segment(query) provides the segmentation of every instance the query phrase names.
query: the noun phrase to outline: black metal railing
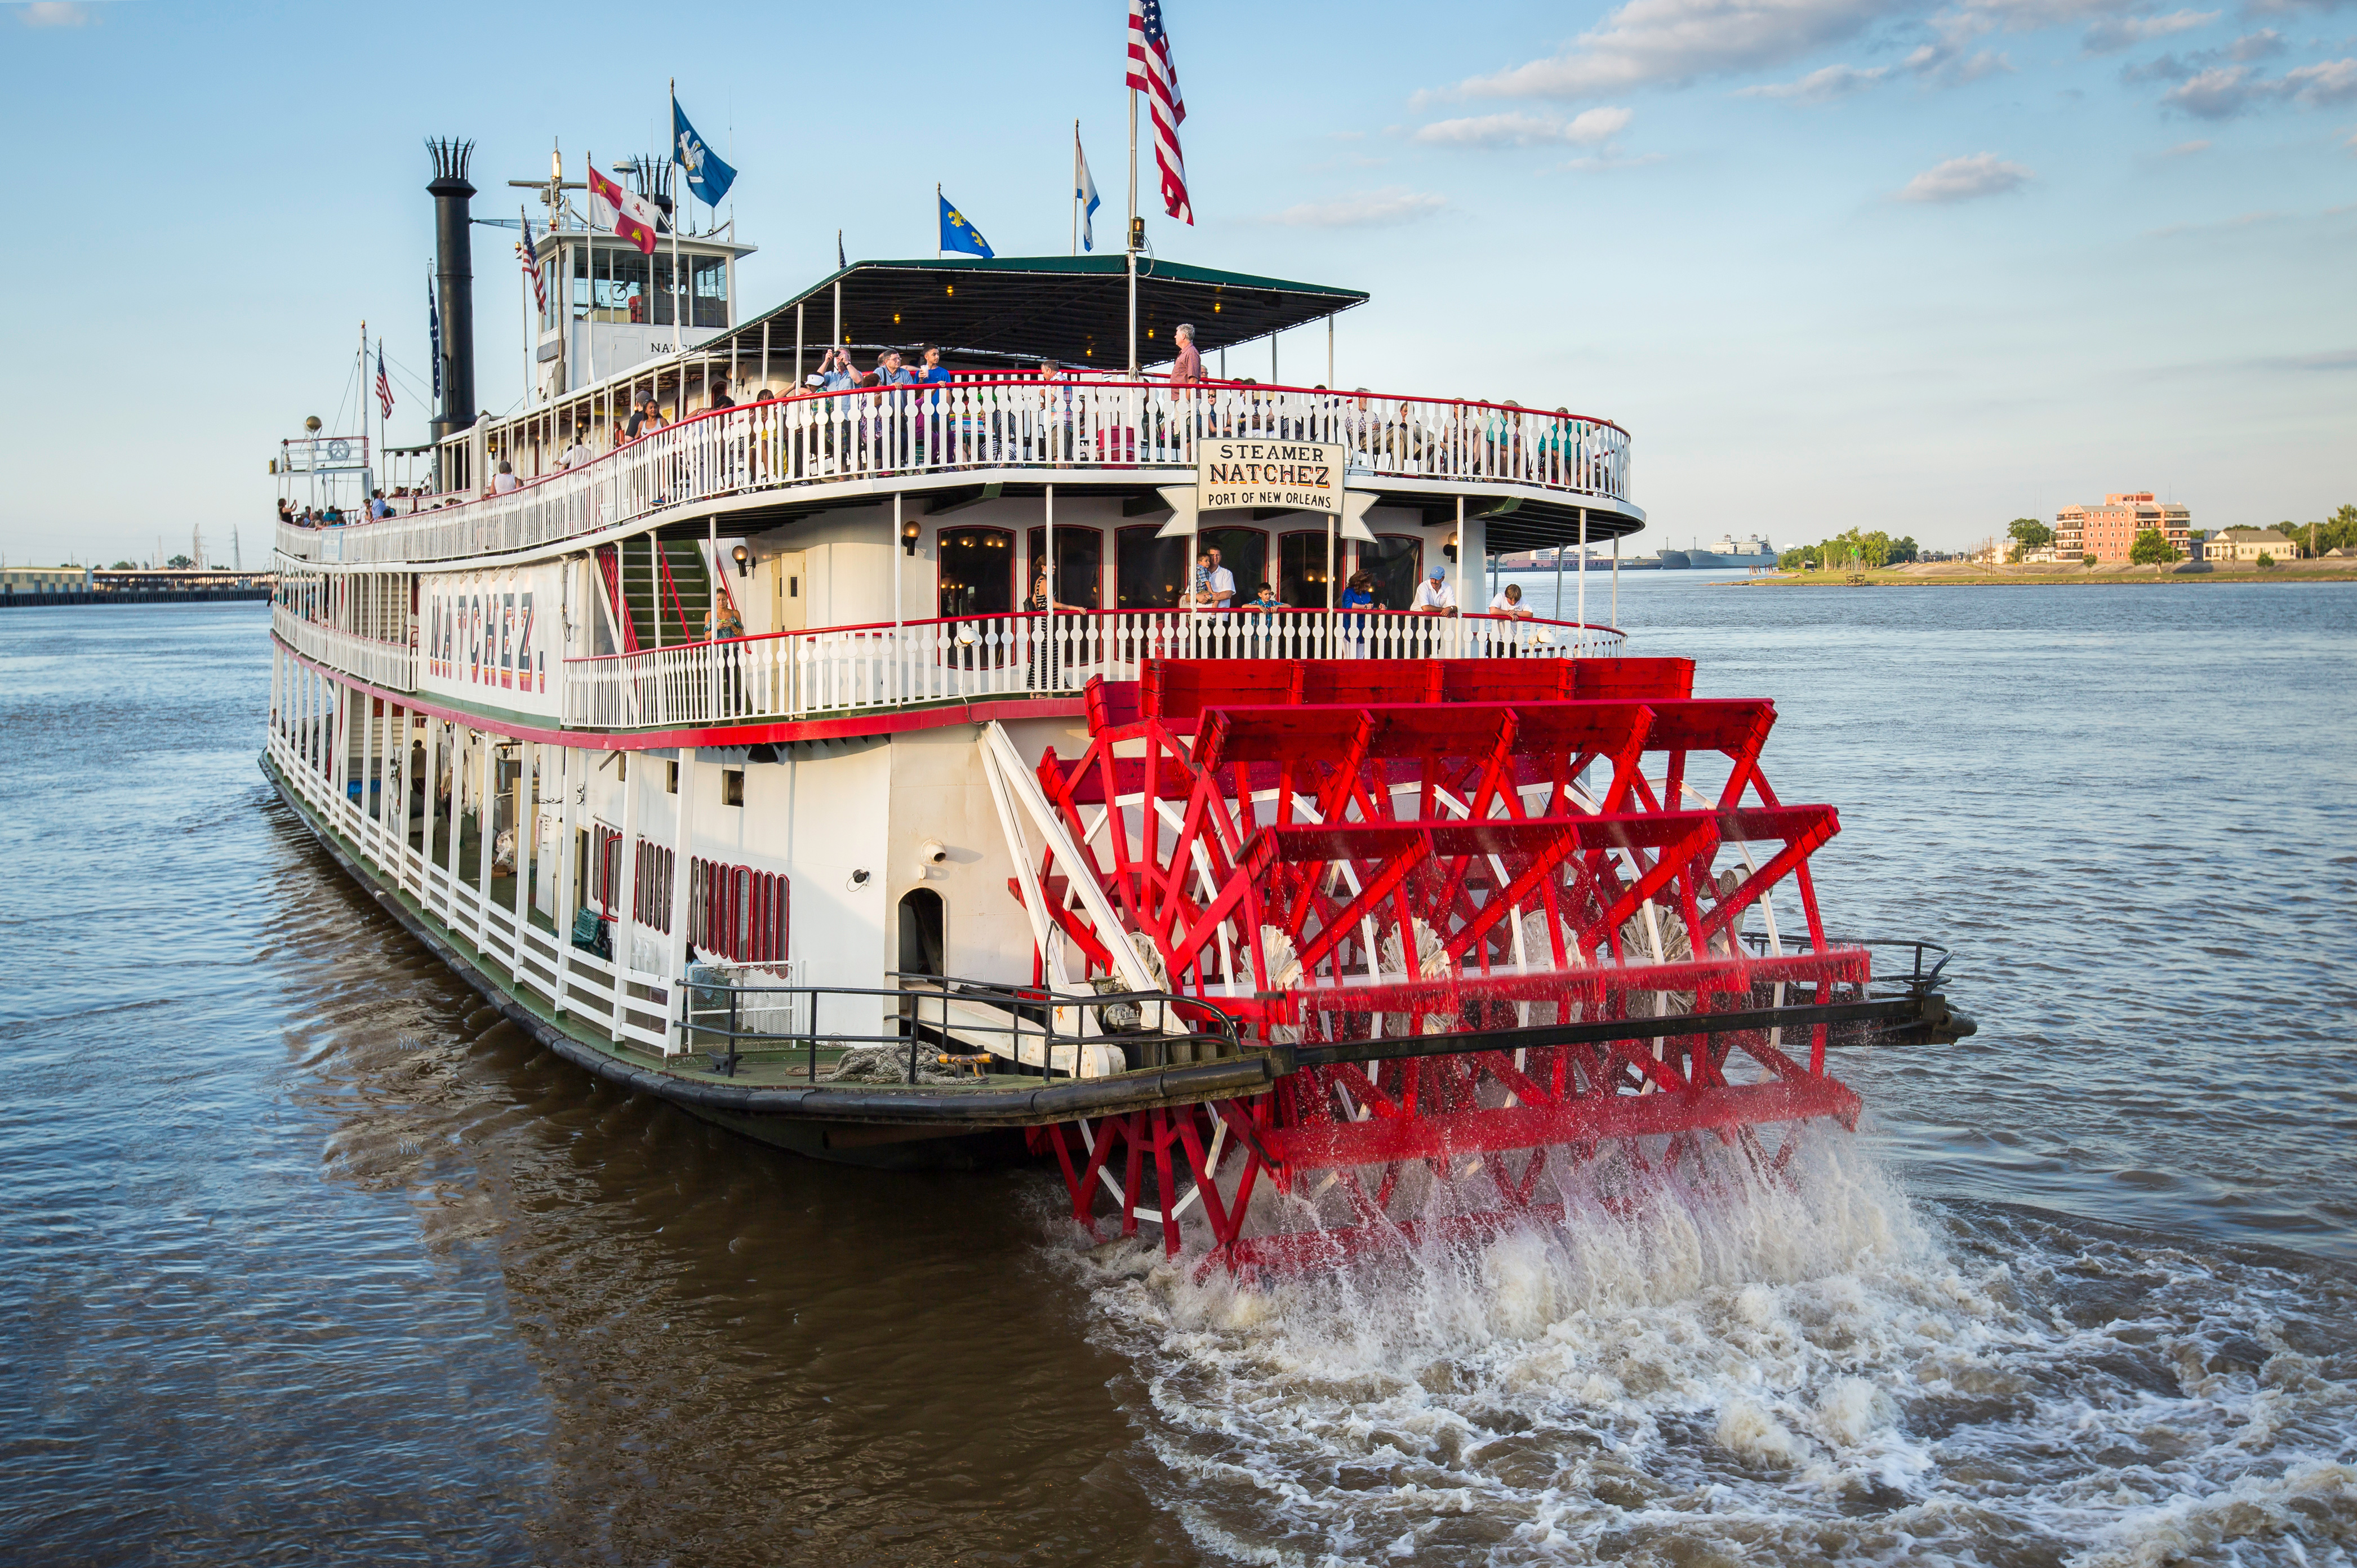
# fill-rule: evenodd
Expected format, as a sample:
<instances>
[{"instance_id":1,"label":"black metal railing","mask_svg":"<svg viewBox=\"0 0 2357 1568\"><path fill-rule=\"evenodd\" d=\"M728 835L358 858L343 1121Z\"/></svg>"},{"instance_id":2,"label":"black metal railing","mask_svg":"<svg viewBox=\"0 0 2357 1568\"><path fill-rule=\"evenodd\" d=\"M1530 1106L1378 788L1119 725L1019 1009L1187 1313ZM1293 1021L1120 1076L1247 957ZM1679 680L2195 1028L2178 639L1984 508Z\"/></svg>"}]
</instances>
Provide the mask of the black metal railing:
<instances>
[{"instance_id":1,"label":"black metal railing","mask_svg":"<svg viewBox=\"0 0 2357 1568\"><path fill-rule=\"evenodd\" d=\"M1036 1069L1044 1081L1056 1076L1059 1050L1070 1058L1066 1078L1079 1077L1088 1045L1113 1046L1122 1052L1124 1070L1168 1066L1178 1045L1216 1056L1240 1056L1244 1049L1233 1019L1205 1000L1158 991L1051 991L1047 986L1012 986L951 977L886 972L898 984L883 987L734 983L693 974L678 986L683 1042L709 1058L714 1072L732 1079L747 1056L801 1058L808 1082L818 1083L821 1051L832 1052L837 1072L855 1050L892 1047L903 1083L918 1084L929 1043L938 1064L982 1067L1000 1057L1018 1075ZM862 1005L870 999L880 1003L881 1031L823 1027L825 1002ZM746 1026L780 1011L790 1021L787 1029ZM1076 1028L1060 1030L1056 1015L1072 1009ZM980 1052L959 1052L954 1047L978 1039L985 1047ZM1182 1022L1185 1032L1172 1033L1166 1021ZM1036 1045L1039 1062L1024 1059Z\"/></svg>"}]
</instances>

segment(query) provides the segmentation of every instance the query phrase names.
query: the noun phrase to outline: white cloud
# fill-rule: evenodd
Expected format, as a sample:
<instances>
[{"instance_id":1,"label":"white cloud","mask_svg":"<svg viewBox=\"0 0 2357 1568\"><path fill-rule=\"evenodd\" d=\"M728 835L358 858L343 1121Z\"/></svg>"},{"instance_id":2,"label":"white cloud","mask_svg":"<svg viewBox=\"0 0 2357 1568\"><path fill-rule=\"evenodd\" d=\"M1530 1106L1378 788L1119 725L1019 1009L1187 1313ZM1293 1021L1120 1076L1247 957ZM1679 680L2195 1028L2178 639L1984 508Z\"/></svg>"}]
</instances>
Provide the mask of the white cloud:
<instances>
[{"instance_id":1,"label":"white cloud","mask_svg":"<svg viewBox=\"0 0 2357 1568\"><path fill-rule=\"evenodd\" d=\"M2287 72L2283 80L2285 88L2303 102L2318 104L2332 104L2357 99L2357 58L2345 59L2298 68Z\"/></svg>"},{"instance_id":2,"label":"white cloud","mask_svg":"<svg viewBox=\"0 0 2357 1568\"><path fill-rule=\"evenodd\" d=\"M91 20L90 13L81 5L70 0L33 0L20 8L20 20L27 27L80 27Z\"/></svg>"},{"instance_id":3,"label":"white cloud","mask_svg":"<svg viewBox=\"0 0 2357 1568\"><path fill-rule=\"evenodd\" d=\"M2126 16L2102 19L2088 29L2082 42L2088 54L2116 53L2147 41L2204 27L2216 21L2223 13L2183 10L2158 16Z\"/></svg>"},{"instance_id":4,"label":"white cloud","mask_svg":"<svg viewBox=\"0 0 2357 1568\"><path fill-rule=\"evenodd\" d=\"M2294 68L2278 80L2270 80L2249 65L2218 66L2197 72L2163 95L2162 104L2199 119L2227 120L2272 102L2292 99L2315 105L2334 104L2357 99L2357 57Z\"/></svg>"},{"instance_id":5,"label":"white cloud","mask_svg":"<svg viewBox=\"0 0 2357 1568\"><path fill-rule=\"evenodd\" d=\"M2011 192L2034 177L2032 171L2018 164L2000 160L1991 154L1983 153L1949 159L1917 176L1896 195L1896 199L1913 202L1951 203Z\"/></svg>"},{"instance_id":6,"label":"white cloud","mask_svg":"<svg viewBox=\"0 0 2357 1568\"><path fill-rule=\"evenodd\" d=\"M1567 161L1559 167L1566 172L1600 172L1624 168L1640 167L1663 161L1665 155L1654 152L1631 156L1625 156L1608 152L1601 155L1578 157Z\"/></svg>"},{"instance_id":7,"label":"white cloud","mask_svg":"<svg viewBox=\"0 0 2357 1568\"><path fill-rule=\"evenodd\" d=\"M2251 66L2239 66L2212 68L2199 72L2162 95L2162 104L2198 118L2218 120L2232 118L2274 95L2271 83L2266 82Z\"/></svg>"},{"instance_id":8,"label":"white cloud","mask_svg":"<svg viewBox=\"0 0 2357 1568\"><path fill-rule=\"evenodd\" d=\"M1324 228L1377 227L1407 223L1437 213L1448 205L1442 197L1395 187L1323 202L1299 204L1266 217L1265 221L1288 226Z\"/></svg>"},{"instance_id":9,"label":"white cloud","mask_svg":"<svg viewBox=\"0 0 2357 1568\"><path fill-rule=\"evenodd\" d=\"M1792 81L1754 86L1738 90L1736 96L1807 102L1827 102L1869 87L1888 77L1890 67L1878 67L1861 70L1843 63L1822 68Z\"/></svg>"},{"instance_id":10,"label":"white cloud","mask_svg":"<svg viewBox=\"0 0 2357 1568\"><path fill-rule=\"evenodd\" d=\"M1627 126L1633 113L1626 108L1598 108L1586 111L1569 120L1525 112L1515 112L1444 121L1424 126L1415 133L1415 140L1425 144L1467 147L1522 146L1551 144L1596 145L1606 141Z\"/></svg>"},{"instance_id":11,"label":"white cloud","mask_svg":"<svg viewBox=\"0 0 2357 1568\"><path fill-rule=\"evenodd\" d=\"M1631 0L1554 57L1459 82L1448 96L1577 100L1647 85L1681 85L1708 75L1771 69L1825 45L1846 41L1896 10L1906 9L1906 0Z\"/></svg>"}]
</instances>

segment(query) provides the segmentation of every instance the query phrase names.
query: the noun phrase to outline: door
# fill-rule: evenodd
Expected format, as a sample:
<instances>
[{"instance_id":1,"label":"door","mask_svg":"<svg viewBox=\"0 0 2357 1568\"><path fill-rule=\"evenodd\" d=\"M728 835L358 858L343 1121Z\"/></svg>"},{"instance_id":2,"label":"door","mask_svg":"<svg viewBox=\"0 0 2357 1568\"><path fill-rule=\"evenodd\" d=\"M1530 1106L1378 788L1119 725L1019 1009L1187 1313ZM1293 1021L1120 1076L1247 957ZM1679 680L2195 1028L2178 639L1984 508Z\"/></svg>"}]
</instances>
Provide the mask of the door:
<instances>
[{"instance_id":1,"label":"door","mask_svg":"<svg viewBox=\"0 0 2357 1568\"><path fill-rule=\"evenodd\" d=\"M773 583L772 630L779 632L799 631L806 628L809 587L803 551L781 552L770 562Z\"/></svg>"}]
</instances>

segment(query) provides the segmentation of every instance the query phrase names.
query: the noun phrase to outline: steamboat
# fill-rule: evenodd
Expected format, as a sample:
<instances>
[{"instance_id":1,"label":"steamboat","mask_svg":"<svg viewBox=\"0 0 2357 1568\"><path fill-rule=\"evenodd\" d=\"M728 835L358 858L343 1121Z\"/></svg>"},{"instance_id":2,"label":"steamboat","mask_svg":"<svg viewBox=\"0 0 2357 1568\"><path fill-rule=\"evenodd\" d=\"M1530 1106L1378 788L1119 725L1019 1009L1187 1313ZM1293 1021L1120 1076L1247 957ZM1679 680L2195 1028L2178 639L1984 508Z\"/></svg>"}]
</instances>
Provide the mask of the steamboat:
<instances>
[{"instance_id":1,"label":"steamboat","mask_svg":"<svg viewBox=\"0 0 2357 1568\"><path fill-rule=\"evenodd\" d=\"M1696 698L1690 661L1635 654L1615 626L1588 620L1587 548L1639 532L1628 432L1609 418L1276 379L1275 334L1333 324L1363 293L1146 257L1135 225L1121 256L852 262L764 313L740 314L734 230L666 234L653 255L582 222L553 177L524 405L480 418L474 405L467 147L435 144L442 381L432 443L397 455L314 428L283 446L266 777L349 875L508 1019L578 1068L770 1144L883 1168L1035 1159L1061 1172L1079 1224L1253 1270L1311 1262L1367 1237L1489 1225L1538 1209L1583 1165L1659 1171L1713 1157L1781 1168L1807 1122L1859 1113L1828 1051L1864 1039L1929 1045L1967 1034L1921 944L1876 950L1829 933L1809 864L1839 826L1832 805L1784 801L1769 783L1770 700ZM1572 618L1484 610L1498 553L1578 550ZM827 360L918 360L931 344L945 374L917 386L813 387ZM1268 345L1269 381L1169 379L1180 323L1210 363ZM337 525L285 505L357 482L360 503ZM384 509L364 503L405 460L415 477Z\"/></svg>"}]
</instances>

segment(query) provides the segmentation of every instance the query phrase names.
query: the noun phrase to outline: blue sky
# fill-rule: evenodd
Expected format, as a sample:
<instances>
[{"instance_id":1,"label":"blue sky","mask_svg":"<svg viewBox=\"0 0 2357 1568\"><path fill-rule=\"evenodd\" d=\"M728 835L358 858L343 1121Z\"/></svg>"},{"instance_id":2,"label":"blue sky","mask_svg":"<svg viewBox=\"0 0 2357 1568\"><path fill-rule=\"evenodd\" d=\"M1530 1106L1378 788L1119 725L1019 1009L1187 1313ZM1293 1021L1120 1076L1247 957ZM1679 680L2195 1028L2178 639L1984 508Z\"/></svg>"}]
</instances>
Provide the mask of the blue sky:
<instances>
[{"instance_id":1,"label":"blue sky","mask_svg":"<svg viewBox=\"0 0 2357 1568\"><path fill-rule=\"evenodd\" d=\"M1386 391L1567 404L1627 424L1653 543L1755 527L1789 544L1858 524L1953 547L2104 491L2149 487L2190 505L2198 527L2321 517L2357 493L2357 5L2287 0L1636 0L1625 5L1276 6L1167 0L1189 116L1182 132L1199 226L1148 220L1163 256L1362 287L1375 297L1340 325L1338 380ZM1071 122L1080 118L1113 237L1125 189L1120 0L1023 5L202 7L103 1L0 6L0 108L21 239L2 317L0 547L11 564L171 552L193 526L264 549L274 444L310 413L334 416L362 317L400 362L424 364L423 280L432 246L425 135L473 136L479 215L505 210L505 179L544 175L552 137L608 162L656 143L670 75L705 137L736 165L748 305L761 306L831 269L838 226L854 257L931 254L936 180L1006 255L1067 248ZM521 385L516 274L499 231L477 230L479 360L487 405L511 403ZM1282 345L1284 378L1323 379L1322 330ZM393 435L415 439L428 409L405 392ZM1265 376L1265 355L1243 350L1230 371Z\"/></svg>"}]
</instances>

